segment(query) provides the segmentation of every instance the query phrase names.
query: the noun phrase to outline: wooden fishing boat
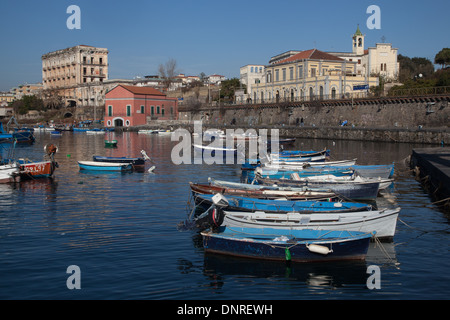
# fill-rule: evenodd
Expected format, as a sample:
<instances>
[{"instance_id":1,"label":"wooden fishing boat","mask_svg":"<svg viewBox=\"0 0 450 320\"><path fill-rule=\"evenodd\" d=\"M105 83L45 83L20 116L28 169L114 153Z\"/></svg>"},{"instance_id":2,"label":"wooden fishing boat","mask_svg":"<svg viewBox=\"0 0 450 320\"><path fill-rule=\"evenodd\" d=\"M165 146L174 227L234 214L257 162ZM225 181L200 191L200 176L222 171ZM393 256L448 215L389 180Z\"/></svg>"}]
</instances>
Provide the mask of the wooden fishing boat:
<instances>
[{"instance_id":1,"label":"wooden fishing boat","mask_svg":"<svg viewBox=\"0 0 450 320\"><path fill-rule=\"evenodd\" d=\"M194 150L197 153L208 156L209 154L211 157L220 156L226 157L229 156L233 156L233 157L237 156L237 149L235 148L218 147L210 146L206 146L195 144L193 144Z\"/></svg>"},{"instance_id":2,"label":"wooden fishing boat","mask_svg":"<svg viewBox=\"0 0 450 320\"><path fill-rule=\"evenodd\" d=\"M259 167L264 167L265 169L272 170L282 169L287 170L301 170L314 167L318 168L327 166L342 167L350 167L356 164L356 159L348 160L326 161L312 161L269 161L263 163L258 159L245 159L245 163L241 165L241 170L253 170Z\"/></svg>"},{"instance_id":3,"label":"wooden fishing boat","mask_svg":"<svg viewBox=\"0 0 450 320\"><path fill-rule=\"evenodd\" d=\"M36 140L35 139L33 132L29 130L19 130L21 129L18 130L13 132L12 135L12 139L18 143L32 143Z\"/></svg>"},{"instance_id":4,"label":"wooden fishing boat","mask_svg":"<svg viewBox=\"0 0 450 320\"><path fill-rule=\"evenodd\" d=\"M375 231L378 239L388 240L392 240L395 234L400 208L387 208L380 210L361 211L349 212L336 212L324 213L320 212L304 213L295 212L281 213L276 212L270 213L262 211L249 212L245 211L228 211L219 207L215 207L195 219L196 226L202 230L211 228L215 229L221 226L247 228L265 228L282 229L301 230L305 229L322 230L341 230L370 232Z\"/></svg>"},{"instance_id":5,"label":"wooden fishing boat","mask_svg":"<svg viewBox=\"0 0 450 320\"><path fill-rule=\"evenodd\" d=\"M12 162L10 163L6 163L0 164L0 183L5 183L16 182L20 181L19 168L17 164L18 163Z\"/></svg>"},{"instance_id":6,"label":"wooden fishing boat","mask_svg":"<svg viewBox=\"0 0 450 320\"><path fill-rule=\"evenodd\" d=\"M19 167L19 172L21 179L28 179L47 178L52 177L57 166L56 162L51 160L43 161L32 161L28 159L18 159Z\"/></svg>"},{"instance_id":7,"label":"wooden fishing boat","mask_svg":"<svg viewBox=\"0 0 450 320\"><path fill-rule=\"evenodd\" d=\"M119 157L97 156L93 156L93 160L94 162L98 162L122 164L131 164L135 169L137 168L141 168L145 167L145 162L148 160L152 160L148 156L144 150L141 150L142 157Z\"/></svg>"},{"instance_id":8,"label":"wooden fishing boat","mask_svg":"<svg viewBox=\"0 0 450 320\"><path fill-rule=\"evenodd\" d=\"M190 182L190 188L194 194L215 194L220 193L224 195L248 197L252 198L273 200L277 199L292 200L337 200L339 197L334 192L323 190L311 190L307 188L298 188L295 190L288 190L269 188L260 185L259 188L252 188L245 186L252 186L244 183L243 186L219 186L208 184L199 184Z\"/></svg>"},{"instance_id":9,"label":"wooden fishing boat","mask_svg":"<svg viewBox=\"0 0 450 320\"><path fill-rule=\"evenodd\" d=\"M127 157L115 157L97 156L93 156L93 161L96 162L101 162L125 164L130 164L134 166L145 166L145 160L144 158L134 157L135 158Z\"/></svg>"},{"instance_id":10,"label":"wooden fishing boat","mask_svg":"<svg viewBox=\"0 0 450 320\"><path fill-rule=\"evenodd\" d=\"M206 210L218 203L214 200L219 196L222 200L221 207L226 208L227 211L231 211L250 212L261 211L273 213L286 213L291 212L312 213L343 212L369 211L373 209L372 206L364 203L350 202L335 202L312 200L299 201L281 200L273 200L259 199L247 197L235 196L224 196L221 194L211 195L213 194L196 194L194 198L196 205Z\"/></svg>"},{"instance_id":11,"label":"wooden fishing boat","mask_svg":"<svg viewBox=\"0 0 450 320\"><path fill-rule=\"evenodd\" d=\"M255 178L258 175L262 177L273 179L291 179L291 174L296 173L302 178L316 176L321 176L325 175L330 176L351 176L356 172L352 169L347 167L340 167L330 168L326 167L320 168L321 167L315 168L306 168L302 170L271 170L261 167L256 169L253 171L247 171L247 178L248 182L252 182Z\"/></svg>"},{"instance_id":12,"label":"wooden fishing boat","mask_svg":"<svg viewBox=\"0 0 450 320\"><path fill-rule=\"evenodd\" d=\"M9 140L18 143L32 143L35 141L34 132L34 128L21 127L13 115L8 122L6 126L6 131L5 131L1 122L0 123L0 132L1 136L0 137L3 141L7 141L7 138L11 135ZM14 122L16 127L10 129L10 125Z\"/></svg>"},{"instance_id":13,"label":"wooden fishing boat","mask_svg":"<svg viewBox=\"0 0 450 320\"><path fill-rule=\"evenodd\" d=\"M330 154L330 150L329 150L325 148L325 149L318 151L311 150L309 151L295 150L291 151L287 150L284 150L279 153L280 157L289 157L293 158L304 157L310 157L320 155L324 155L329 156Z\"/></svg>"},{"instance_id":14,"label":"wooden fishing boat","mask_svg":"<svg viewBox=\"0 0 450 320\"><path fill-rule=\"evenodd\" d=\"M364 181L351 183L339 182L318 182L314 183L314 181L310 182L306 179L298 182L289 183L293 180L281 179L268 179L256 178L257 184L245 184L212 179L209 179L211 185L219 187L228 187L263 190L268 189L282 191L301 192L305 190L315 191L330 192L343 199L360 200L374 200L377 198L380 187L380 181Z\"/></svg>"},{"instance_id":15,"label":"wooden fishing boat","mask_svg":"<svg viewBox=\"0 0 450 320\"><path fill-rule=\"evenodd\" d=\"M61 130L57 130L55 129L51 131L50 130L50 134L53 136L60 136L62 135L62 131Z\"/></svg>"},{"instance_id":16,"label":"wooden fishing boat","mask_svg":"<svg viewBox=\"0 0 450 320\"><path fill-rule=\"evenodd\" d=\"M318 176L301 177L294 173L292 174L290 179L279 179L265 178L258 174L256 176L252 181L257 184L261 185L287 187L298 187L307 186L313 188L322 188L332 190L337 194L354 199L354 197L360 197L359 200L363 200L363 195L370 190L374 191L374 184L378 184L378 191L388 188L392 183L394 179L364 178L355 174L351 176L318 175ZM360 195L355 194L350 197L353 192L357 192L358 190L362 192ZM366 187L367 188L364 193L363 191ZM364 200L370 200L368 198Z\"/></svg>"},{"instance_id":17,"label":"wooden fishing boat","mask_svg":"<svg viewBox=\"0 0 450 320\"><path fill-rule=\"evenodd\" d=\"M320 154L308 156L294 157L287 156L289 157L282 156L275 154L270 154L269 159L270 162L287 162L285 163L293 162L297 163L300 162L324 162L329 158L324 154Z\"/></svg>"},{"instance_id":18,"label":"wooden fishing boat","mask_svg":"<svg viewBox=\"0 0 450 320\"><path fill-rule=\"evenodd\" d=\"M106 140L104 141L105 143L105 147L109 148L113 148L117 147L118 140L117 142L117 140Z\"/></svg>"},{"instance_id":19,"label":"wooden fishing boat","mask_svg":"<svg viewBox=\"0 0 450 320\"><path fill-rule=\"evenodd\" d=\"M264 168L270 170L301 170L314 167L314 168L333 167L351 167L355 165L357 159L353 159L351 160L328 161L320 162L310 162L306 161L302 162L287 162L283 161L277 162L275 161L267 163L263 165Z\"/></svg>"},{"instance_id":20,"label":"wooden fishing boat","mask_svg":"<svg viewBox=\"0 0 450 320\"><path fill-rule=\"evenodd\" d=\"M93 128L95 129L90 129L85 131L87 135L88 134L90 135L95 134L104 134L105 132L105 130L97 128Z\"/></svg>"},{"instance_id":21,"label":"wooden fishing boat","mask_svg":"<svg viewBox=\"0 0 450 320\"><path fill-rule=\"evenodd\" d=\"M377 238L387 241L392 240L395 234L397 221L400 210L400 208L351 212L336 212L324 213L320 212L304 213L295 212L281 213L269 213L262 211L248 212L228 211L219 207L214 208L195 220L196 226L201 229L216 228L220 226L234 227L257 228L289 229L294 230L312 229L315 230L342 230L368 232L376 231Z\"/></svg>"},{"instance_id":22,"label":"wooden fishing boat","mask_svg":"<svg viewBox=\"0 0 450 320\"><path fill-rule=\"evenodd\" d=\"M269 260L301 262L319 262L345 260L364 260L367 253L368 247L373 233L354 232L346 231L314 230L285 230L266 228L236 228L220 227L218 231L201 232L205 252L215 253L235 256Z\"/></svg>"},{"instance_id":23,"label":"wooden fishing boat","mask_svg":"<svg viewBox=\"0 0 450 320\"><path fill-rule=\"evenodd\" d=\"M78 161L78 163L80 170L102 171L128 171L132 170L132 165L129 163L113 163L109 162L89 161Z\"/></svg>"}]
</instances>

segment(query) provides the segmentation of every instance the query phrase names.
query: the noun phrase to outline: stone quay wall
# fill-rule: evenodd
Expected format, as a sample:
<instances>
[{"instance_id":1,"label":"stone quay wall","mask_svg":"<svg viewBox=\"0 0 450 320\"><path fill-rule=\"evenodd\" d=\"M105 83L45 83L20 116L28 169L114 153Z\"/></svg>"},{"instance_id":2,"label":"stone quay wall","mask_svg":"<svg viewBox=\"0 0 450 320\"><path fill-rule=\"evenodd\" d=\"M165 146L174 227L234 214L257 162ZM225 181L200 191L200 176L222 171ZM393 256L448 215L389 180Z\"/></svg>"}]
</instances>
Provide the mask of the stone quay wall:
<instances>
[{"instance_id":1,"label":"stone quay wall","mask_svg":"<svg viewBox=\"0 0 450 320\"><path fill-rule=\"evenodd\" d=\"M231 128L280 129L280 136L305 138L375 141L436 144L450 144L450 95L443 96L380 98L367 99L297 102L288 102L273 104L204 107L193 110L186 108L180 110L180 119L192 121L202 121L204 129L209 128L217 128L222 129Z\"/></svg>"}]
</instances>

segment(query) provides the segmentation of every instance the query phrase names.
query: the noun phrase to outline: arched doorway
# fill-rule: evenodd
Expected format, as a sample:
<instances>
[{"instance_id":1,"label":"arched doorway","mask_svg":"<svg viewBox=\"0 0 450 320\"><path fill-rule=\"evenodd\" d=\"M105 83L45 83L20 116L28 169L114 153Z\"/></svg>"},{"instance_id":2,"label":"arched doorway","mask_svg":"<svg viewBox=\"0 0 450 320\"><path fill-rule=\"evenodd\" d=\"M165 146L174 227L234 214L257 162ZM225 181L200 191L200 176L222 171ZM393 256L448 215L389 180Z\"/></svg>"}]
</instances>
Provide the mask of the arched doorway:
<instances>
[{"instance_id":1,"label":"arched doorway","mask_svg":"<svg viewBox=\"0 0 450 320\"><path fill-rule=\"evenodd\" d=\"M114 126L117 127L123 127L124 124L123 119L119 118L115 118L117 119L114 119Z\"/></svg>"}]
</instances>

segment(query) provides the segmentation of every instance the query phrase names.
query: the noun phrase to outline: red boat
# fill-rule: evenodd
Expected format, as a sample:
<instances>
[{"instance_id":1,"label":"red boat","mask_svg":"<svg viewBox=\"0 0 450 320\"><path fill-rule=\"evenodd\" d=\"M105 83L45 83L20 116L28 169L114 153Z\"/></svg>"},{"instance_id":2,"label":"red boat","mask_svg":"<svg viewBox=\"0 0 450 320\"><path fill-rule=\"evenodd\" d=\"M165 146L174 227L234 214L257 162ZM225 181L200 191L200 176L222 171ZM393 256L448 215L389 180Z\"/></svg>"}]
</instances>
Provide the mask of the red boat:
<instances>
[{"instance_id":1,"label":"red boat","mask_svg":"<svg viewBox=\"0 0 450 320\"><path fill-rule=\"evenodd\" d=\"M37 161L32 161L28 159L19 159L19 173L21 180L31 179L44 178L52 177L55 170L58 166L57 162L54 160L54 156L58 150L57 145L49 144L44 147L44 151L48 156L51 160Z\"/></svg>"},{"instance_id":2,"label":"red boat","mask_svg":"<svg viewBox=\"0 0 450 320\"><path fill-rule=\"evenodd\" d=\"M19 174L22 179L34 179L39 178L52 177L55 170L57 166L56 162L50 160L46 161L37 162L33 162L22 159L19 159Z\"/></svg>"}]
</instances>

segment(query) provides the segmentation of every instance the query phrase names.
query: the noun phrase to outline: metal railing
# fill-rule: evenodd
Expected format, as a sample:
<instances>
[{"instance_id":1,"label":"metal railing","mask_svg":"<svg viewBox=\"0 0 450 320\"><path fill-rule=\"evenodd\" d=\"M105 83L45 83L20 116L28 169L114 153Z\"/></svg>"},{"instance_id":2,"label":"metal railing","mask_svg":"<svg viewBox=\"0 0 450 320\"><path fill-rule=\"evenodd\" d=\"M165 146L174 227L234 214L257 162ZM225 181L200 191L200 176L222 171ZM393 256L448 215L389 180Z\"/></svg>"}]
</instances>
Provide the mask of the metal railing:
<instances>
[{"instance_id":1,"label":"metal railing","mask_svg":"<svg viewBox=\"0 0 450 320\"><path fill-rule=\"evenodd\" d=\"M439 87L423 87L419 88L399 89L395 89L390 91L387 96L389 97L402 96L416 96L437 95L441 95L450 94L450 86L443 86Z\"/></svg>"}]
</instances>

